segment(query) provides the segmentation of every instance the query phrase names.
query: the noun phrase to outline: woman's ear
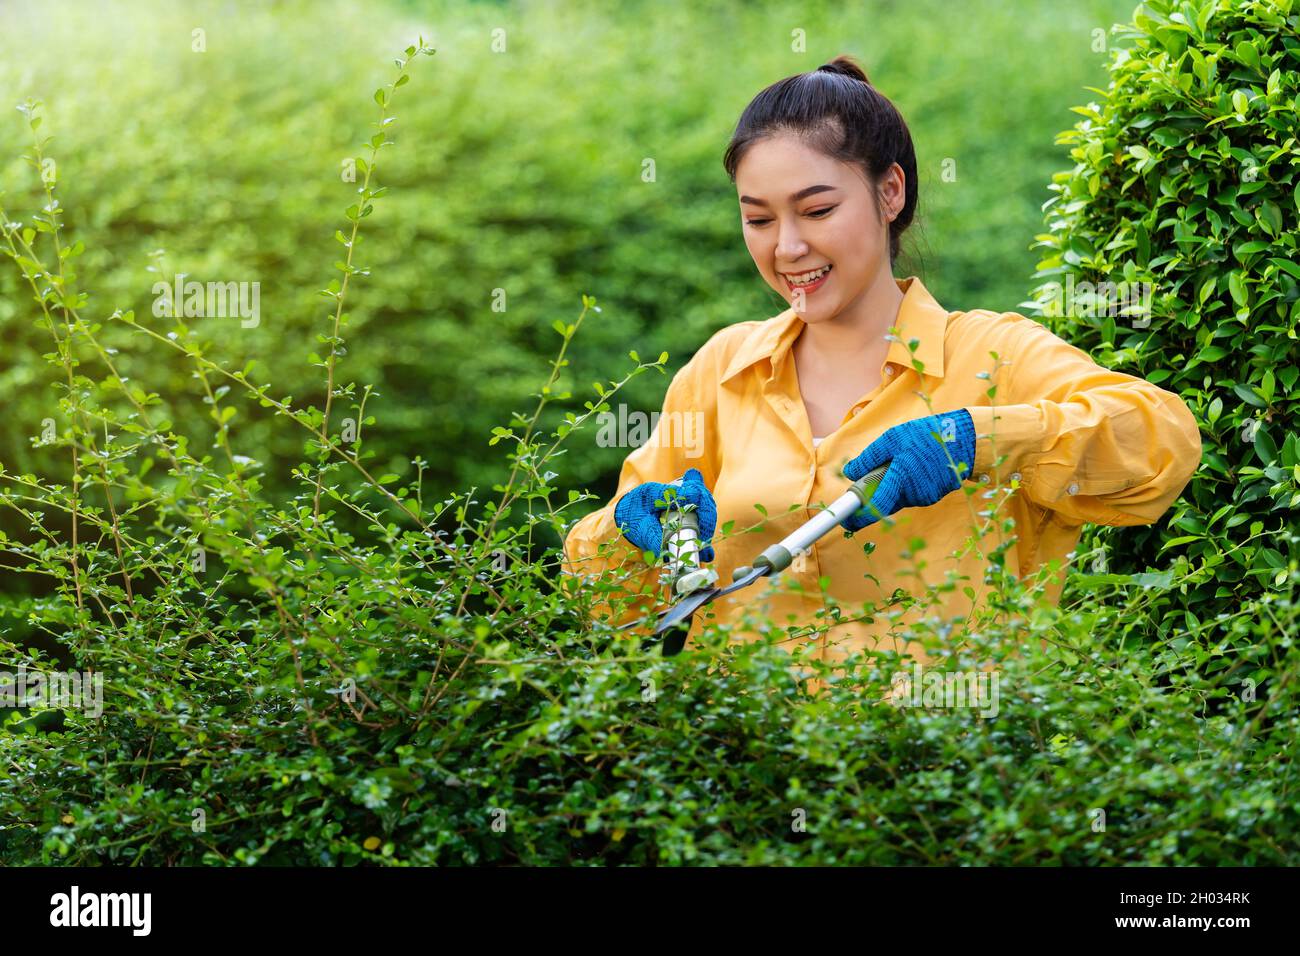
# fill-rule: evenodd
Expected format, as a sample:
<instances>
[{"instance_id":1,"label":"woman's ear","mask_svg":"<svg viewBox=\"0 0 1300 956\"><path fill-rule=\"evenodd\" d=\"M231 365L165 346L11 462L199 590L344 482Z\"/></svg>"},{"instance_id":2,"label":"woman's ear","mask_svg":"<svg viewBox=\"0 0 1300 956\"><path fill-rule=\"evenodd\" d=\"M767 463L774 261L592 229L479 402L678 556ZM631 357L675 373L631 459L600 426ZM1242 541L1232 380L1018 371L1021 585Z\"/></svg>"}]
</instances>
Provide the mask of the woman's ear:
<instances>
[{"instance_id":1,"label":"woman's ear","mask_svg":"<svg viewBox=\"0 0 1300 956\"><path fill-rule=\"evenodd\" d=\"M877 190L881 213L886 222L892 222L899 214L906 201L906 177L900 165L895 161L882 175Z\"/></svg>"}]
</instances>

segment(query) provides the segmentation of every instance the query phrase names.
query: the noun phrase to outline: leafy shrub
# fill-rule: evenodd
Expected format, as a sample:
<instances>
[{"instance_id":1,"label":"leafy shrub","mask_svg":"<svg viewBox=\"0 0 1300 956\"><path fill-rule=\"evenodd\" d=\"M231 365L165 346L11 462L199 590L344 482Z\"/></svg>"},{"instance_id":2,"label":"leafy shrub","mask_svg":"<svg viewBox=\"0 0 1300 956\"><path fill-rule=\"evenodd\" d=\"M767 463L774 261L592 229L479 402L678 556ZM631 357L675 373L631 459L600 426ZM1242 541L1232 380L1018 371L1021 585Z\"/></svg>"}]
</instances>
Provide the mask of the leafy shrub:
<instances>
[{"instance_id":1,"label":"leafy shrub","mask_svg":"<svg viewBox=\"0 0 1300 956\"><path fill-rule=\"evenodd\" d=\"M1300 497L1300 436L1295 427L1300 411L1300 258L1297 247L1300 175L1294 162L1300 89L1300 19L1291 0L1153 0L1138 8L1133 25L1119 34L1133 44L1114 53L1103 101L1076 109L1085 118L1058 140L1072 145L1073 169L1055 175L1041 262L1036 300L1061 335L1106 365L1154 381L1184 397L1202 424L1204 463L1164 523L1151 526L1090 530L1085 544L1103 549L1110 569L1125 572L1161 565L1180 555L1201 562L1207 571L1153 606L1151 631L1163 638L1186 638L1222 616L1241 614L1243 603L1284 585L1300 559L1300 538L1294 533ZM1151 284L1150 314L1115 315L1107 302L1093 303L1086 292L1073 304L1056 287L1100 283Z\"/></svg>"}]
</instances>

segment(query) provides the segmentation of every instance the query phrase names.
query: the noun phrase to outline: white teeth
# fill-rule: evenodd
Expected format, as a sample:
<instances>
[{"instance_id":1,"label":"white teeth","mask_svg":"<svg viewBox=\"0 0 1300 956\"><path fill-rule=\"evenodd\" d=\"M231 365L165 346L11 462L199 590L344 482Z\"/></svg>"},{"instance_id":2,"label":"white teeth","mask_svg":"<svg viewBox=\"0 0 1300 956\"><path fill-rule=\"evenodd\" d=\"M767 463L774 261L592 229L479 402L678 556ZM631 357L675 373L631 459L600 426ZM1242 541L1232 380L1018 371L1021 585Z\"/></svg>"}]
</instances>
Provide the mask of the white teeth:
<instances>
[{"instance_id":1,"label":"white teeth","mask_svg":"<svg viewBox=\"0 0 1300 956\"><path fill-rule=\"evenodd\" d=\"M787 276L792 285L803 285L808 284L815 280L829 271L830 266L826 266L821 269L795 276Z\"/></svg>"}]
</instances>

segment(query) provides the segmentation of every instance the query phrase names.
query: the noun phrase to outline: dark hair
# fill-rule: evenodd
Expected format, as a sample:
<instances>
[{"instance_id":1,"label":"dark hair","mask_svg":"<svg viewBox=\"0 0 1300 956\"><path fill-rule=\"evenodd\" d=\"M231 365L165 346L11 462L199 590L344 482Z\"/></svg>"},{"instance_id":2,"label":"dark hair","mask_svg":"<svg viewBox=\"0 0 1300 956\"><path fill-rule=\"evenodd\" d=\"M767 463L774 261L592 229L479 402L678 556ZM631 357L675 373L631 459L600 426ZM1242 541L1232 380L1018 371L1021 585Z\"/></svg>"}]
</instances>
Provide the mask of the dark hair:
<instances>
[{"instance_id":1,"label":"dark hair","mask_svg":"<svg viewBox=\"0 0 1300 956\"><path fill-rule=\"evenodd\" d=\"M724 157L723 164L733 184L740 161L753 143L772 134L793 133L822 153L843 162L855 164L868 173L868 182L874 184L897 161L905 176L905 203L889 227L891 268L898 255L901 236L913 221L917 200L917 168L914 148L908 127L895 106L870 83L864 70L849 56L842 55L812 71L794 75L774 83L754 97L743 112Z\"/></svg>"}]
</instances>

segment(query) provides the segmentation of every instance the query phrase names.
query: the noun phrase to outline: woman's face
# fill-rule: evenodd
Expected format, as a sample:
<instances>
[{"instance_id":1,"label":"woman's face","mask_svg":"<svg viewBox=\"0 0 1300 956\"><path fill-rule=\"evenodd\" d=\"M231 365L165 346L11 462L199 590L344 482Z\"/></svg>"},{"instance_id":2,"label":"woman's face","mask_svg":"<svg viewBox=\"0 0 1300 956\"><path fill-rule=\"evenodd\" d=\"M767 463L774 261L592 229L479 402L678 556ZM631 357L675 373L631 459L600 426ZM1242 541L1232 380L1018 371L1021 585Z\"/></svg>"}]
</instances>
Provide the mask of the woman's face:
<instances>
[{"instance_id":1,"label":"woman's face","mask_svg":"<svg viewBox=\"0 0 1300 956\"><path fill-rule=\"evenodd\" d=\"M755 141L737 167L736 181L746 245L763 278L809 323L829 321L849 310L882 274L891 275L887 226L904 204L903 170L895 163L882 179L878 209L863 171L816 152L791 135L778 135ZM830 270L801 289L786 276L806 278L807 273L830 265Z\"/></svg>"}]
</instances>

